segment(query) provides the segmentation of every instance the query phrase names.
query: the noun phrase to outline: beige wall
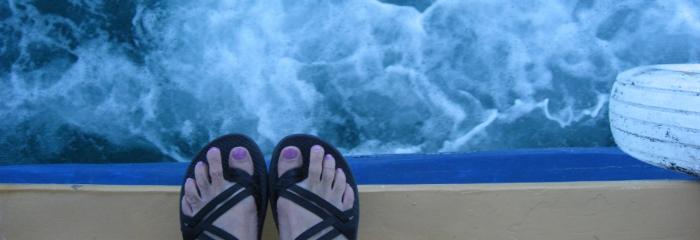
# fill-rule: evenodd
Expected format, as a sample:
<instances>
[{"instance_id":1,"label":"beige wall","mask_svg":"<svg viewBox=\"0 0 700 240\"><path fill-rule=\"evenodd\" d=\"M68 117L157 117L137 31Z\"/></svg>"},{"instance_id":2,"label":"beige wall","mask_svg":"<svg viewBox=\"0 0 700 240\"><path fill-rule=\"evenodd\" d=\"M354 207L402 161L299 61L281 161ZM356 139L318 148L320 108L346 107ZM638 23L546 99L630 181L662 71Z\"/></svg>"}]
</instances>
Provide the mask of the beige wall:
<instances>
[{"instance_id":1,"label":"beige wall","mask_svg":"<svg viewBox=\"0 0 700 240\"><path fill-rule=\"evenodd\" d=\"M541 240L584 239L588 240L621 239L639 240L650 239L700 239L700 183L680 181L620 181L604 182L513 184L429 185L379 186L361 186L361 221L360 238L365 239L533 239ZM15 185L0 185L0 233L8 239L179 239L178 220L178 187L148 186L131 187L123 186ZM274 235L274 226L269 216L266 228L267 239Z\"/></svg>"}]
</instances>

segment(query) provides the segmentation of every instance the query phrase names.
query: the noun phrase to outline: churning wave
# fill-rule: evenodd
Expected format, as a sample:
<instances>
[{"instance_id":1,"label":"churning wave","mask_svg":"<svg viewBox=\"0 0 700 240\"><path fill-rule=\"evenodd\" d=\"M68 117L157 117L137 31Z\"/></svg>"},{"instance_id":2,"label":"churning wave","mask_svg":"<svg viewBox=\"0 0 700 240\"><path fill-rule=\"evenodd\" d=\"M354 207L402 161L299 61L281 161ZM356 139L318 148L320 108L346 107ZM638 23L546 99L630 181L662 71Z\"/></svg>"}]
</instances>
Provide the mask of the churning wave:
<instances>
[{"instance_id":1,"label":"churning wave","mask_svg":"<svg viewBox=\"0 0 700 240\"><path fill-rule=\"evenodd\" d=\"M238 132L250 135L266 150L287 134L303 132L320 135L352 154L468 151L512 148L613 145L607 119L608 93L617 72L638 65L700 61L700 2L692 0L634 1L604 0L436 0L349 0L327 1L305 0L178 0L168 1L68 0L0 1L0 162L125 162L187 160L207 141L223 133Z\"/></svg>"}]
</instances>

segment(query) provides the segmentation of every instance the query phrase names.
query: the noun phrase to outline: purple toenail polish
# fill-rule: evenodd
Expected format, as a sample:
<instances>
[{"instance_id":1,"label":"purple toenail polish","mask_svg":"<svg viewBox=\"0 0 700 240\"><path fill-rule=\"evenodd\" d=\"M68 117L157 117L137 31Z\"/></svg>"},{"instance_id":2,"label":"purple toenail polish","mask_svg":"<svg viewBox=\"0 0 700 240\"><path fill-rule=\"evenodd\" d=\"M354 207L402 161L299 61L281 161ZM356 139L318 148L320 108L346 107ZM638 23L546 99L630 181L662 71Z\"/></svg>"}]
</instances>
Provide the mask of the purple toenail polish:
<instances>
[{"instance_id":1,"label":"purple toenail polish","mask_svg":"<svg viewBox=\"0 0 700 240\"><path fill-rule=\"evenodd\" d=\"M295 149L291 148L287 148L285 149L284 149L282 154L284 159L295 159L298 155L298 153Z\"/></svg>"},{"instance_id":2,"label":"purple toenail polish","mask_svg":"<svg viewBox=\"0 0 700 240\"><path fill-rule=\"evenodd\" d=\"M237 147L233 149L232 154L233 158L237 160L244 160L246 156L246 151L244 148L240 147Z\"/></svg>"}]
</instances>

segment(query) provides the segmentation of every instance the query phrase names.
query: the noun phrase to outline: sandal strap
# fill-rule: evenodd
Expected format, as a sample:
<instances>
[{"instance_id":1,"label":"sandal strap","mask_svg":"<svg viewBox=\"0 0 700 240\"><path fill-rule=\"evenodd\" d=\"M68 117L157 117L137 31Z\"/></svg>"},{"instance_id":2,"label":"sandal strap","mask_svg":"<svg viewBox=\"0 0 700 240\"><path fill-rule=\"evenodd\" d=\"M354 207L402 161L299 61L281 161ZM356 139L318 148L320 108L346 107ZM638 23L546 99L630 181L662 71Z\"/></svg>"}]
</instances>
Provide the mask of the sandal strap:
<instances>
[{"instance_id":1,"label":"sandal strap","mask_svg":"<svg viewBox=\"0 0 700 240\"><path fill-rule=\"evenodd\" d=\"M279 197L283 197L308 210L323 220L311 227L294 239L299 240L308 239L329 227L333 227L330 231L321 236L319 239L331 239L342 234L346 236L352 236L354 227L354 223L352 221L354 217L354 207L348 210L344 211L337 208L332 204L314 193L307 190L297 185L298 174L302 172L296 168L287 172L280 178L275 187L280 193Z\"/></svg>"},{"instance_id":2,"label":"sandal strap","mask_svg":"<svg viewBox=\"0 0 700 240\"><path fill-rule=\"evenodd\" d=\"M191 222L200 222L213 210L220 204L231 197L235 193L239 191L243 186L235 184L222 192L210 201L191 218Z\"/></svg>"},{"instance_id":3,"label":"sandal strap","mask_svg":"<svg viewBox=\"0 0 700 240\"><path fill-rule=\"evenodd\" d=\"M256 205L261 205L262 194L267 194L262 192L261 187L257 181L255 181L253 176L242 170L238 169L233 169L233 176L231 177L232 181L236 183L241 185L250 191L255 199ZM267 214L259 210L261 210L259 207L258 212L260 218L260 214Z\"/></svg>"},{"instance_id":4,"label":"sandal strap","mask_svg":"<svg viewBox=\"0 0 700 240\"><path fill-rule=\"evenodd\" d=\"M325 219L321 222L315 225L308 229L294 239L309 239L313 236L326 229L331 226L334 222L335 224L335 219L331 218L326 218L328 219Z\"/></svg>"},{"instance_id":5,"label":"sandal strap","mask_svg":"<svg viewBox=\"0 0 700 240\"><path fill-rule=\"evenodd\" d=\"M349 221L352 216L348 216L341 210L337 208L332 204L316 194L305 189L295 184L289 187L288 190L293 192L297 194L315 204L318 205L329 213L331 214L341 221L345 222Z\"/></svg>"},{"instance_id":6,"label":"sandal strap","mask_svg":"<svg viewBox=\"0 0 700 240\"><path fill-rule=\"evenodd\" d=\"M243 180L242 184L237 183L225 190L210 201L192 217L185 217L181 229L186 239L204 239L211 238L208 234L214 235L220 239L233 240L238 240L234 236L221 229L214 226L213 222L228 211L238 203L247 197L253 195L254 192L251 191L252 186Z\"/></svg>"},{"instance_id":7,"label":"sandal strap","mask_svg":"<svg viewBox=\"0 0 700 240\"><path fill-rule=\"evenodd\" d=\"M331 229L331 231L330 231L318 238L318 240L330 240L335 238L340 235L341 235L341 231L340 233L337 229Z\"/></svg>"},{"instance_id":8,"label":"sandal strap","mask_svg":"<svg viewBox=\"0 0 700 240\"><path fill-rule=\"evenodd\" d=\"M276 182L274 188L277 192L278 191L282 192L290 186L294 185L298 182L302 181L303 179L303 174L304 174L301 168L296 168L289 170L279 177Z\"/></svg>"},{"instance_id":9,"label":"sandal strap","mask_svg":"<svg viewBox=\"0 0 700 240\"><path fill-rule=\"evenodd\" d=\"M208 237L206 238L212 238L206 234L210 234L216 236L218 240L219 239L233 240L237 240L239 239L224 230L213 225L209 226L206 230L205 228L205 233L200 235L199 238L201 238L204 236ZM212 240L214 240L213 237Z\"/></svg>"}]
</instances>

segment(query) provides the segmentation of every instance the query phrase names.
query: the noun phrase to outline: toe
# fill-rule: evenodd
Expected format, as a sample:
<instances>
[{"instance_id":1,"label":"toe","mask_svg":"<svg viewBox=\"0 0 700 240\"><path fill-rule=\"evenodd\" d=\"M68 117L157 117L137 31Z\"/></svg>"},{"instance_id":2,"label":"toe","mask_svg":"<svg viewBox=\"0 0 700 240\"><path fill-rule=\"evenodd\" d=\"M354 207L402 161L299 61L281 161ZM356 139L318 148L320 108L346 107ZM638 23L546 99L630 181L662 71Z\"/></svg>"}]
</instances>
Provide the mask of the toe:
<instances>
[{"instance_id":1,"label":"toe","mask_svg":"<svg viewBox=\"0 0 700 240\"><path fill-rule=\"evenodd\" d=\"M352 208L355 200L354 191L352 187L348 184L346 184L345 190L343 196L342 207L343 205L343 210L347 210Z\"/></svg>"},{"instance_id":2,"label":"toe","mask_svg":"<svg viewBox=\"0 0 700 240\"><path fill-rule=\"evenodd\" d=\"M310 153L309 172L308 176L312 181L313 183L318 182L321 180L322 169L323 164L324 150L321 146L317 145L315 145L311 148Z\"/></svg>"},{"instance_id":3,"label":"toe","mask_svg":"<svg viewBox=\"0 0 700 240\"><path fill-rule=\"evenodd\" d=\"M195 204L199 202L201 200L199 195L195 184L195 180L191 178L187 178L186 182L185 183L185 189L184 187L185 193L185 197L187 201L191 204Z\"/></svg>"},{"instance_id":4,"label":"toe","mask_svg":"<svg viewBox=\"0 0 700 240\"><path fill-rule=\"evenodd\" d=\"M332 155L328 154L324 157L323 163L322 174L322 179L323 185L331 189L333 181L335 177L336 167L336 162Z\"/></svg>"},{"instance_id":5,"label":"toe","mask_svg":"<svg viewBox=\"0 0 700 240\"><path fill-rule=\"evenodd\" d=\"M346 180L346 176L343 171L342 169L336 169L335 178L333 186L333 192L339 195L343 194L347 185Z\"/></svg>"},{"instance_id":6,"label":"toe","mask_svg":"<svg viewBox=\"0 0 700 240\"><path fill-rule=\"evenodd\" d=\"M221 153L219 149L215 147L213 147L208 150L206 155L208 164L208 168L211 181L213 187L218 188L223 187L224 183L223 172L222 166Z\"/></svg>"},{"instance_id":7,"label":"toe","mask_svg":"<svg viewBox=\"0 0 700 240\"><path fill-rule=\"evenodd\" d=\"M191 205L183 198L181 202L181 206L182 212L185 216L192 217L194 214L194 210L193 210Z\"/></svg>"},{"instance_id":8,"label":"toe","mask_svg":"<svg viewBox=\"0 0 700 240\"><path fill-rule=\"evenodd\" d=\"M278 163L278 176L282 176L286 171L302 166L301 151L297 147L293 146L286 146L281 152Z\"/></svg>"},{"instance_id":9,"label":"toe","mask_svg":"<svg viewBox=\"0 0 700 240\"><path fill-rule=\"evenodd\" d=\"M191 178L187 178L184 188L184 196L182 200L182 205L183 213L188 216L194 215L196 209L200 204L200 198L195 185L195 180Z\"/></svg>"},{"instance_id":10,"label":"toe","mask_svg":"<svg viewBox=\"0 0 700 240\"><path fill-rule=\"evenodd\" d=\"M199 161L195 166L195 178L196 184L200 191L203 197L204 197L208 196L210 184L209 182L207 170L207 165L203 162Z\"/></svg>"},{"instance_id":11,"label":"toe","mask_svg":"<svg viewBox=\"0 0 700 240\"><path fill-rule=\"evenodd\" d=\"M251 175L253 175L253 168L254 168L251 156L247 149L239 146L232 149L229 155L229 167L236 168L242 170Z\"/></svg>"}]
</instances>

